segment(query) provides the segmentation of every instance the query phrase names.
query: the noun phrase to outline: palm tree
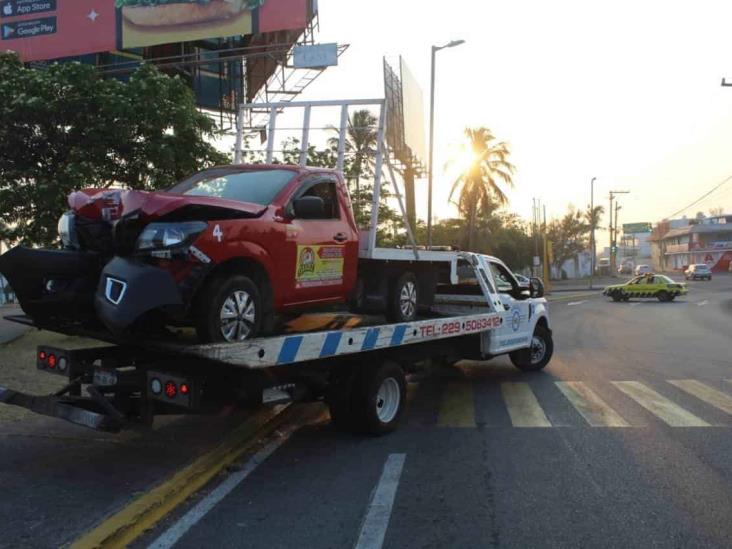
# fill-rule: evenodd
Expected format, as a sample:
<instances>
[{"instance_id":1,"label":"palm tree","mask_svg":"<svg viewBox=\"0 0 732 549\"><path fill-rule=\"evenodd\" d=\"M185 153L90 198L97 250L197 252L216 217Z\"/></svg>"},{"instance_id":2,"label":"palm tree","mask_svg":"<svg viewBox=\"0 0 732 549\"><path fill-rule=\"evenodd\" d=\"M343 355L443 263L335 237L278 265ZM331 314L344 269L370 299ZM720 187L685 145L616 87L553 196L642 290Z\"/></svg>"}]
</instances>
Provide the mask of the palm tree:
<instances>
[{"instance_id":1,"label":"palm tree","mask_svg":"<svg viewBox=\"0 0 732 549\"><path fill-rule=\"evenodd\" d=\"M601 218L605 211L604 206L600 205L596 206L591 210L590 206L588 205L586 210L583 215L584 220L586 224L586 230L590 235L590 252L592 255L592 265L594 265L595 259L595 246L593 229L597 229Z\"/></svg>"},{"instance_id":2,"label":"palm tree","mask_svg":"<svg viewBox=\"0 0 732 549\"><path fill-rule=\"evenodd\" d=\"M464 131L468 141L467 145L472 153L472 158L470 164L455 180L450 191L449 200L459 191L459 196L457 204L459 211L467 218L468 226L468 250L473 250L475 246L475 236L477 220L479 214L487 216L496 205L501 206L507 204L508 198L500 183L512 187L513 183L512 177L516 168L508 161L509 153L508 145L504 142L497 142L490 129L483 127L479 128L468 128Z\"/></svg>"},{"instance_id":3,"label":"palm tree","mask_svg":"<svg viewBox=\"0 0 732 549\"><path fill-rule=\"evenodd\" d=\"M345 174L348 179L355 182L355 196L359 197L361 176L369 174L369 168L373 168L377 150L378 132L378 117L365 108L354 112L349 116L346 134L345 150L349 157L348 167ZM330 137L329 146L338 147L339 137ZM337 128L330 126L331 131L338 132Z\"/></svg>"}]
</instances>

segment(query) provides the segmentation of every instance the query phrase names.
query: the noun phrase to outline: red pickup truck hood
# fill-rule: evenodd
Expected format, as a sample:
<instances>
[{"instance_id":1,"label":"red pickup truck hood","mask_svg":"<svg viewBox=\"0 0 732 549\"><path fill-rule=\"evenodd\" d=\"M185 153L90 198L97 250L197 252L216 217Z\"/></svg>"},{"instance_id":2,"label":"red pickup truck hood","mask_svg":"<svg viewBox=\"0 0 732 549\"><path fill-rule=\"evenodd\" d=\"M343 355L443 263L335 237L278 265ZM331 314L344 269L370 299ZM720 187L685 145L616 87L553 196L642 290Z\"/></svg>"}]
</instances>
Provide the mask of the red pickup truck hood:
<instances>
[{"instance_id":1,"label":"red pickup truck hood","mask_svg":"<svg viewBox=\"0 0 732 549\"><path fill-rule=\"evenodd\" d=\"M113 221L131 212L139 210L148 221L153 221L183 207L190 206L198 206L242 212L243 217L255 217L261 215L268 207L257 204L207 197L175 195L166 193L129 190L88 188L71 193L68 198L69 205L74 212L87 219Z\"/></svg>"}]
</instances>

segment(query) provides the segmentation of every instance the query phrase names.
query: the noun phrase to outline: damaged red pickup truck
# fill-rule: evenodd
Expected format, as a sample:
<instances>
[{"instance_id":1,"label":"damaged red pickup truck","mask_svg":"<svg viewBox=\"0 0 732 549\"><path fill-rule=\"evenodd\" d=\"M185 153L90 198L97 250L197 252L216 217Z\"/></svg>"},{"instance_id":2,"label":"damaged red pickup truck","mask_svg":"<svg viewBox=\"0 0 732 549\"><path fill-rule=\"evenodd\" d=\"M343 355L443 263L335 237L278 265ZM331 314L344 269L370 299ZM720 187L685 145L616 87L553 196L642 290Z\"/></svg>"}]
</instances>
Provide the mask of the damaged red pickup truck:
<instances>
[{"instance_id":1,"label":"damaged red pickup truck","mask_svg":"<svg viewBox=\"0 0 732 549\"><path fill-rule=\"evenodd\" d=\"M58 230L64 248L57 250L16 247L0 257L0 271L10 281L24 310L38 326L54 327L64 323L79 323L104 327L117 336L141 333L148 335L167 324L194 326L201 342L238 341L273 332L278 315L316 307L347 305L352 309L385 313L392 321L413 321L420 308L430 307L438 282L448 282L455 268L454 254L433 252L431 260L416 261L406 249L390 258L359 257L359 235L347 189L340 172L283 165L234 165L206 169L161 192L87 189L69 195L70 210L61 217Z\"/></svg>"}]
</instances>

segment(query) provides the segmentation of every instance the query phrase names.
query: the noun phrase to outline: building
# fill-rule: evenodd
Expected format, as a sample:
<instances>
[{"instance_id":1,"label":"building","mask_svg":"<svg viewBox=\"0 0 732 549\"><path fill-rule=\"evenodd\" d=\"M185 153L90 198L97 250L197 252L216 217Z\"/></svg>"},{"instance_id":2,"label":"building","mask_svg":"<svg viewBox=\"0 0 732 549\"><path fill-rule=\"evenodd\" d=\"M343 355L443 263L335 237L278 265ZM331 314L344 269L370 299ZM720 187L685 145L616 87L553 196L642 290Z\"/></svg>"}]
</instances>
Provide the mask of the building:
<instances>
[{"instance_id":1,"label":"building","mask_svg":"<svg viewBox=\"0 0 732 549\"><path fill-rule=\"evenodd\" d=\"M687 219L662 222L657 225L651 237L653 248L653 261L655 269L669 271L677 271L684 270L688 265L702 263L709 265L713 272L729 272L732 259L732 215L721 216L699 219Z\"/></svg>"}]
</instances>

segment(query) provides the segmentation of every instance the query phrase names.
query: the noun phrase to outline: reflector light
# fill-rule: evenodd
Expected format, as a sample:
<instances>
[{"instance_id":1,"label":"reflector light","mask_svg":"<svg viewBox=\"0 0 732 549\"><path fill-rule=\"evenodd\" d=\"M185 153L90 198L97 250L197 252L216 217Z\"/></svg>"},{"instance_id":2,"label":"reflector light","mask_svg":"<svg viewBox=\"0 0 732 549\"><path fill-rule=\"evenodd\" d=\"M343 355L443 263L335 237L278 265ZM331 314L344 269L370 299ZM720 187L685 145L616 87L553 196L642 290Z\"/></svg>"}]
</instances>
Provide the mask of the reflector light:
<instances>
[{"instance_id":1,"label":"reflector light","mask_svg":"<svg viewBox=\"0 0 732 549\"><path fill-rule=\"evenodd\" d=\"M189 385L185 383L182 383L180 386L180 393L185 395L189 394L190 390Z\"/></svg>"},{"instance_id":2,"label":"reflector light","mask_svg":"<svg viewBox=\"0 0 732 549\"><path fill-rule=\"evenodd\" d=\"M155 378L154 377L151 381L150 386L152 393L158 395L162 392L163 386L162 388L162 383L159 379Z\"/></svg>"},{"instance_id":3,"label":"reflector light","mask_svg":"<svg viewBox=\"0 0 732 549\"><path fill-rule=\"evenodd\" d=\"M165 385L165 393L168 398L173 398L175 397L177 393L177 389L176 384L172 381L168 381Z\"/></svg>"},{"instance_id":4,"label":"reflector light","mask_svg":"<svg viewBox=\"0 0 732 549\"><path fill-rule=\"evenodd\" d=\"M66 371L68 365L68 361L66 357L59 357L58 362L58 367L59 371L63 372Z\"/></svg>"},{"instance_id":5,"label":"reflector light","mask_svg":"<svg viewBox=\"0 0 732 549\"><path fill-rule=\"evenodd\" d=\"M41 361L45 361L47 357L47 356L45 351L40 351L38 356Z\"/></svg>"},{"instance_id":6,"label":"reflector light","mask_svg":"<svg viewBox=\"0 0 732 549\"><path fill-rule=\"evenodd\" d=\"M52 369L56 367L56 357L54 354L50 354L49 356L48 354L48 367Z\"/></svg>"}]
</instances>

